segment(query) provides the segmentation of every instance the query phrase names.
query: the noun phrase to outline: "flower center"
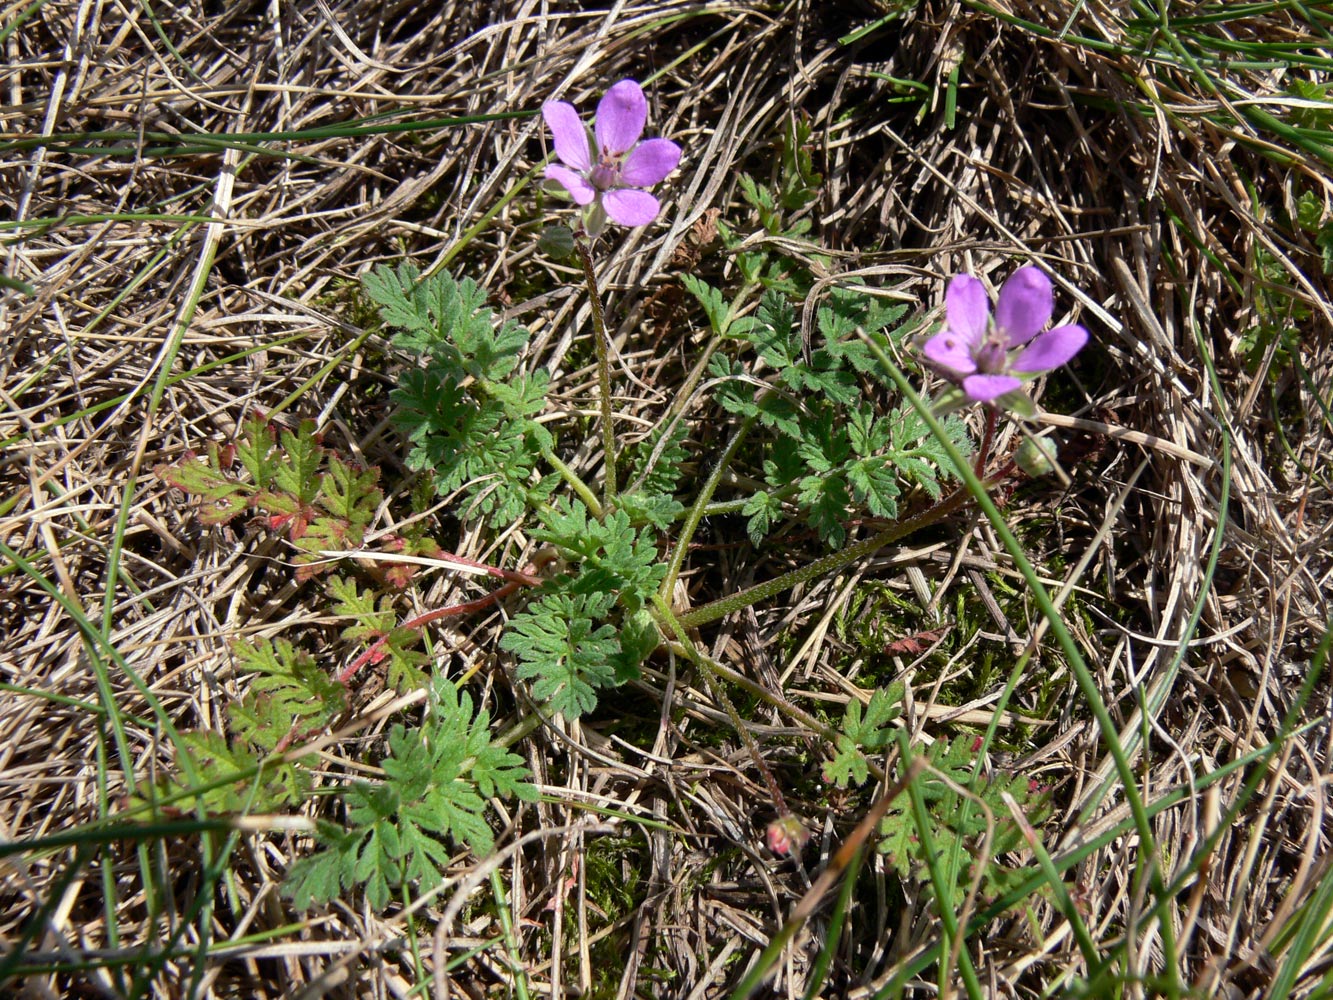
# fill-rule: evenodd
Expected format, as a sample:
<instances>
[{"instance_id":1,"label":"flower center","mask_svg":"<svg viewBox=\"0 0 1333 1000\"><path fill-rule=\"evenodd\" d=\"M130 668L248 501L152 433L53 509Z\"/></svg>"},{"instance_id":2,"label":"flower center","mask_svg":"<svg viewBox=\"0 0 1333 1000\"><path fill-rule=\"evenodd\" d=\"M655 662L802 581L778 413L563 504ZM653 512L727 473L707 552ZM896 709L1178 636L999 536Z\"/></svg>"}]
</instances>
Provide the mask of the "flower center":
<instances>
[{"instance_id":1,"label":"flower center","mask_svg":"<svg viewBox=\"0 0 1333 1000\"><path fill-rule=\"evenodd\" d=\"M621 167L623 157L602 149L599 161L593 168L587 178L590 184L599 191L605 191L618 186Z\"/></svg>"},{"instance_id":2,"label":"flower center","mask_svg":"<svg viewBox=\"0 0 1333 1000\"><path fill-rule=\"evenodd\" d=\"M998 374L1004 372L1007 362L1007 338L992 330L975 353L974 360L980 373L987 374Z\"/></svg>"}]
</instances>

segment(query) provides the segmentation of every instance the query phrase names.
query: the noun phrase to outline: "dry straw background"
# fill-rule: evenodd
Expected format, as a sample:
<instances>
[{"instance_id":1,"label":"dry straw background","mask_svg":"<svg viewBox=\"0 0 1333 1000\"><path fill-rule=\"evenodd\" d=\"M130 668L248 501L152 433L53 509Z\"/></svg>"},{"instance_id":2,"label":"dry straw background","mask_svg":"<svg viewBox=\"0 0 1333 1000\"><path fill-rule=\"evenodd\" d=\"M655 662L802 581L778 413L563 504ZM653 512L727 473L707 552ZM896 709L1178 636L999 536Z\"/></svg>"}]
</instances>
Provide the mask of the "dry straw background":
<instances>
[{"instance_id":1,"label":"dry straw background","mask_svg":"<svg viewBox=\"0 0 1333 1000\"><path fill-rule=\"evenodd\" d=\"M713 211L745 230L737 173L768 175L788 115L810 120L823 190L807 211L836 266L934 310L949 274L967 268L997 283L1020 261L1039 260L1057 279L1058 307L1092 329L1096 344L1047 388L1073 483L1017 493L1007 508L1045 579L1072 588L1069 621L1126 740L1152 740L1135 765L1149 801L1272 740L1330 618L1330 288L1311 234L1281 224L1305 190L1328 202L1331 164L1264 131L1234 95L1210 93L1179 60L1135 57L1149 34L1126 3L1001 2L998 8L926 0L860 41L838 39L890 10L883 2L452 2L144 3L57 0L3 8L0 192L4 275L33 287L0 299L0 541L25 562L5 566L0 607L0 840L47 838L112 815L126 790L97 705L118 703L140 780L172 763L141 692L119 671L100 687L77 622L41 581L85 613L184 729L215 728L238 689L228 643L255 633L316 641L331 671L353 658L315 585L294 583L280 541L255 524L208 529L151 469L230 435L256 407L283 424L316 417L329 444L381 468L387 486L404 476L385 395L400 364L353 295L358 274L403 255L483 281L498 306L534 331L533 361L554 372L553 398L573 411L595 407L595 373L571 364L572 337L587 335L586 300L569 271L536 252L536 235L563 210L533 180L548 143L535 109L555 97L589 109L606 86L628 75L647 82L651 129L686 149L657 225L613 234L601 274L622 360L623 409L649 427L691 362L701 331L677 282L682 267L721 274L724 252L696 241ZM763 851L764 787L704 686L661 663L637 692L639 715L673 720L635 747L591 724L538 732L519 745L549 799L510 819L529 838L499 866L519 922L520 962L540 995L724 997L867 806L853 795L816 814L808 872ZM197 838L153 845L167 911L148 913L133 842L78 857L70 846L9 856L0 870L0 950L25 939L35 962L83 962L84 972L32 975L3 987L35 996L122 996L112 966L183 932L145 989L150 996L402 996L418 981L404 935L418 935L423 967L458 996L503 996L514 975L494 936L493 910L445 913L449 892L413 914L374 914L353 900L301 915L278 894L286 865L310 843L263 816L236 850L209 927L178 926L204 879ZM808 705L839 712L857 683L840 672L834 618L861 581L882 580L909 601L925 579L944 625L961 595L986 626L944 669L899 657L911 691L906 724L923 740L988 719L986 694L965 706L937 704L938 680L967 672L982 648L1010 658L1041 621L1020 593L982 611L998 582L1018 579L985 522L969 516L738 619L707 640L724 661ZM1329 687L1322 681L1297 721L1311 724L1262 766L1260 793L1216 839L1208 864L1177 903L1183 978L1205 996L1259 996L1271 987L1279 935L1328 874ZM1114 793L1086 828L1073 820L1113 776L1102 743L1057 653L1042 652L1033 668L1056 709L1019 733L1017 716L1037 710L1039 692L1021 690L1006 721L1017 763L1056 791L1043 839L1053 853L1125 815ZM865 975L831 971L820 996L873 997L898 962L939 938L927 895L870 864L849 931ZM991 996L1032 996L1082 959L1059 911L1037 896L968 945ZM1132 833L1083 861L1069 877L1100 940L1139 935ZM477 671L474 688L500 716L519 710L491 641L501 617L495 611L435 632L436 670ZM339 738L322 747L327 779L364 775L388 720L415 709L365 676ZM1168 866L1203 844L1250 771L1242 770L1153 819ZM1317 46L1298 7L1198 27L1212 39ZM588 891L586 865L597 844L641 890L613 919ZM1267 311L1277 288L1291 313L1301 371L1279 342L1247 358L1240 339ZM773 995L801 996L825 925L819 913L778 962ZM480 592L439 573L402 599L403 617ZM730 578L743 537L719 526L696 601ZM801 732L758 709L754 726L781 777ZM1286 86L1281 69L1236 63L1227 76L1261 106ZM319 136L306 132L392 112L428 126ZM466 530L447 540L475 559L521 554L521 533L495 547ZM1333 966L1323 937L1296 978L1309 994ZM1156 969L1159 942L1146 933L1127 951L1134 970ZM905 101L893 78L924 82L925 99ZM670 832L586 809L671 821ZM477 859L461 854L451 877L479 874ZM1110 39L1129 51L1078 44L1074 36ZM378 531L406 512L387 504ZM500 115L455 127L440 119Z\"/></svg>"}]
</instances>

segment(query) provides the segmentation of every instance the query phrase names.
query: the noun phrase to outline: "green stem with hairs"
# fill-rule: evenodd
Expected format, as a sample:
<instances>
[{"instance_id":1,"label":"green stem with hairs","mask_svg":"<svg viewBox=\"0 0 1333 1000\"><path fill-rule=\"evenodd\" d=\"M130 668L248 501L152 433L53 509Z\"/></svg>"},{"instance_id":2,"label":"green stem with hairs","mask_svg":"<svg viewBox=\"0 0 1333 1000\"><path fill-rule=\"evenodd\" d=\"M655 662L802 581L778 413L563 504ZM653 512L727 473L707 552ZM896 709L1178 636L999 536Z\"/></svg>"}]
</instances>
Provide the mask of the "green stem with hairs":
<instances>
[{"instance_id":1,"label":"green stem with hairs","mask_svg":"<svg viewBox=\"0 0 1333 1000\"><path fill-rule=\"evenodd\" d=\"M755 418L751 417L745 420L721 457L688 512L659 593L669 601L674 589L690 541L707 511L710 500L737 449L753 425ZM746 297L758 283L746 282L731 301L726 316L689 374L685 384L666 414L662 425L667 434L688 405L713 353L727 335L734 320L740 315Z\"/></svg>"},{"instance_id":2,"label":"green stem with hairs","mask_svg":"<svg viewBox=\"0 0 1333 1000\"><path fill-rule=\"evenodd\" d=\"M549 446L544 446L540 449L543 457L557 472L576 493L593 516L600 519L603 514L603 506L596 496L595 492L565 463L557 457Z\"/></svg>"},{"instance_id":3,"label":"green stem with hairs","mask_svg":"<svg viewBox=\"0 0 1333 1000\"><path fill-rule=\"evenodd\" d=\"M767 581L710 603L679 616L680 624L687 628L697 627L720 619L742 608L753 605L815 578L841 569L922 528L939 521L963 506L971 498L968 489L960 488L925 510L885 529L870 538Z\"/></svg>"},{"instance_id":4,"label":"green stem with hairs","mask_svg":"<svg viewBox=\"0 0 1333 1000\"><path fill-rule=\"evenodd\" d=\"M756 417L751 416L745 419L729 443L696 497L675 544L659 594L668 601L673 593L688 547L703 517L711 498L736 451L754 424Z\"/></svg>"},{"instance_id":5,"label":"green stem with hairs","mask_svg":"<svg viewBox=\"0 0 1333 1000\"><path fill-rule=\"evenodd\" d=\"M593 263L589 247L585 240L575 239L576 251L582 265L589 294L594 330L594 342L597 360L598 379L601 415L601 426L605 468L603 493L606 507L611 509L617 495L616 454L612 412L611 381L607 331Z\"/></svg>"},{"instance_id":6,"label":"green stem with hairs","mask_svg":"<svg viewBox=\"0 0 1333 1000\"><path fill-rule=\"evenodd\" d=\"M750 678L705 655L695 645L669 641L668 645L673 653L696 662L702 659L716 676L771 706L792 722L817 734L831 745L836 745L838 731ZM882 769L872 761L868 761L869 772L878 780L882 780L884 776Z\"/></svg>"},{"instance_id":7,"label":"green stem with hairs","mask_svg":"<svg viewBox=\"0 0 1333 1000\"><path fill-rule=\"evenodd\" d=\"M707 657L702 656L686 634L685 630L660 594L653 597L654 604L661 618L668 626L687 657L699 667L710 693L721 703L742 741L746 746L770 793L779 816L786 817L792 814L772 773L763 759L758 747L733 703L723 688Z\"/></svg>"}]
</instances>

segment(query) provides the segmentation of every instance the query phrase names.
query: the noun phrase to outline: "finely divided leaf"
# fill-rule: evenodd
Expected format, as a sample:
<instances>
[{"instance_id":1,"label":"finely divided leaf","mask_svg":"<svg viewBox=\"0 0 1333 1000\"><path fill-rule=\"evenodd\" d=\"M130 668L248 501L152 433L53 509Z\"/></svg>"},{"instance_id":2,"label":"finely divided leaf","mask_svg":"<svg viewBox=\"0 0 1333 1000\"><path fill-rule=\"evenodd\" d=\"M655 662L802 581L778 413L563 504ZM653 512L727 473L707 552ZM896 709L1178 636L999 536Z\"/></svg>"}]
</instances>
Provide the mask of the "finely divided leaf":
<instances>
[{"instance_id":1,"label":"finely divided leaf","mask_svg":"<svg viewBox=\"0 0 1333 1000\"><path fill-rule=\"evenodd\" d=\"M610 624L596 625L610 609L614 598L608 594L548 594L512 620L501 640L501 647L519 655L518 679L533 681L533 696L549 703L552 710L574 718L592 711L597 702L596 689L614 686L616 674L613 658L621 652L615 629Z\"/></svg>"},{"instance_id":2,"label":"finely divided leaf","mask_svg":"<svg viewBox=\"0 0 1333 1000\"><path fill-rule=\"evenodd\" d=\"M284 429L281 433L281 446L280 457L273 469L272 486L293 498L304 508L314 504L321 492L323 459L316 432L316 426L314 420L303 420L295 433Z\"/></svg>"},{"instance_id":3,"label":"finely divided leaf","mask_svg":"<svg viewBox=\"0 0 1333 1000\"><path fill-rule=\"evenodd\" d=\"M239 734L270 753L295 731L307 733L320 729L343 712L346 704L346 688L337 682L306 651L298 649L284 639L271 640L261 637L254 640L241 640L233 648L242 674L254 674L249 697L232 705L228 715Z\"/></svg>"},{"instance_id":4,"label":"finely divided leaf","mask_svg":"<svg viewBox=\"0 0 1333 1000\"><path fill-rule=\"evenodd\" d=\"M898 516L897 499L900 493L896 472L886 457L857 459L847 465L846 474L854 498L874 516L887 519L894 519Z\"/></svg>"},{"instance_id":5,"label":"finely divided leaf","mask_svg":"<svg viewBox=\"0 0 1333 1000\"><path fill-rule=\"evenodd\" d=\"M487 801L496 795L510 795L530 801L537 797L521 757L491 742L489 713L474 713L472 699L443 677L435 679L427 718L420 727L393 726L389 733L390 755L381 763L386 779L379 785L357 782L346 792L348 829L321 822L315 837L325 850L292 865L283 889L300 907L325 902L360 884L371 906L382 910L403 883L415 884L417 896L439 885L451 856L445 840L466 844L479 858L493 850L494 836L484 814Z\"/></svg>"},{"instance_id":6,"label":"finely divided leaf","mask_svg":"<svg viewBox=\"0 0 1333 1000\"><path fill-rule=\"evenodd\" d=\"M772 527L783 515L782 502L773 495L761 490L752 495L745 504L741 512L748 517L747 533L753 544L757 547L767 535Z\"/></svg>"},{"instance_id":7,"label":"finely divided leaf","mask_svg":"<svg viewBox=\"0 0 1333 1000\"><path fill-rule=\"evenodd\" d=\"M681 283L703 306L713 332L720 336L727 335L729 307L721 291L692 275L685 274L681 276Z\"/></svg>"}]
</instances>

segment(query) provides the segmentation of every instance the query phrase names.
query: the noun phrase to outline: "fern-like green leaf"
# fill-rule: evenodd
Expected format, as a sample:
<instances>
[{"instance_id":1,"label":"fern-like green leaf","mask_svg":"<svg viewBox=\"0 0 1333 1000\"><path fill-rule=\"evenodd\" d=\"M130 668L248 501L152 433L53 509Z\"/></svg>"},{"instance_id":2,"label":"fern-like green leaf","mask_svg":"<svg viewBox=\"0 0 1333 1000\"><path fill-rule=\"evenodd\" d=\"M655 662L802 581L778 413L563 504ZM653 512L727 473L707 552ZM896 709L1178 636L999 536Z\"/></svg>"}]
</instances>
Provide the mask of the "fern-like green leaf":
<instances>
[{"instance_id":1,"label":"fern-like green leaf","mask_svg":"<svg viewBox=\"0 0 1333 1000\"><path fill-rule=\"evenodd\" d=\"M346 462L336 455L328 455L327 473L323 479L320 503L328 512L348 524L353 544L360 545L363 535L363 529L373 521L383 497L382 491L377 488L378 471L374 469L363 469Z\"/></svg>"},{"instance_id":2,"label":"fern-like green leaf","mask_svg":"<svg viewBox=\"0 0 1333 1000\"><path fill-rule=\"evenodd\" d=\"M446 372L469 375L478 380L499 381L511 373L518 364L518 355L527 343L527 330L511 321L496 326L491 310L487 308L485 291L469 279L457 280L445 271L423 278L415 267L404 262L396 270L382 265L361 278L368 296L379 305L382 321L400 332L394 339L395 346L429 357L443 365Z\"/></svg>"},{"instance_id":3,"label":"fern-like green leaf","mask_svg":"<svg viewBox=\"0 0 1333 1000\"><path fill-rule=\"evenodd\" d=\"M427 717L420 727L393 726L388 734L389 756L381 763L386 779L377 786L358 781L346 792L348 829L321 822L315 837L324 850L293 865L283 889L299 907L328 901L347 889L360 885L372 907L382 909L404 883L416 884L418 895L439 885L451 856L446 841L467 845L479 857L491 852L495 838L484 815L487 801L496 796L510 796L531 801L537 797L521 757L491 742L489 713L474 712L472 699L443 677L434 680Z\"/></svg>"},{"instance_id":4,"label":"fern-like green leaf","mask_svg":"<svg viewBox=\"0 0 1333 1000\"><path fill-rule=\"evenodd\" d=\"M257 811L266 811L298 805L309 792L311 784L308 772L293 762L262 767L262 752L243 739L229 741L224 734L211 731L182 732L179 751L189 755L188 763L178 757L174 772L145 787L136 803L179 814L234 815Z\"/></svg>"},{"instance_id":5,"label":"fern-like green leaf","mask_svg":"<svg viewBox=\"0 0 1333 1000\"><path fill-rule=\"evenodd\" d=\"M619 507L628 517L632 526L649 525L661 532L667 531L681 513L685 510L684 505L669 495L635 492L620 494L617 500Z\"/></svg>"},{"instance_id":6,"label":"fern-like green leaf","mask_svg":"<svg viewBox=\"0 0 1333 1000\"><path fill-rule=\"evenodd\" d=\"M267 489L273 483L278 463L275 452L276 437L272 426L257 414L253 414L243 422L236 446L236 456L249 474L256 489Z\"/></svg>"},{"instance_id":7,"label":"fern-like green leaf","mask_svg":"<svg viewBox=\"0 0 1333 1000\"><path fill-rule=\"evenodd\" d=\"M269 753L297 732L308 734L317 731L343 712L346 706L346 690L304 650L299 650L285 639L240 640L233 649L241 673L255 675L250 687L250 696L229 706L229 715L234 729L249 742Z\"/></svg>"},{"instance_id":8,"label":"fern-like green leaf","mask_svg":"<svg viewBox=\"0 0 1333 1000\"><path fill-rule=\"evenodd\" d=\"M636 494L645 498L645 503L655 502L659 498L674 501L673 495L690 455L684 445L688 430L687 424L682 420L668 427L660 427L628 449L625 455L628 471L627 480ZM664 434L669 435L667 442L661 442Z\"/></svg>"},{"instance_id":9,"label":"fern-like green leaf","mask_svg":"<svg viewBox=\"0 0 1333 1000\"><path fill-rule=\"evenodd\" d=\"M825 764L823 773L825 780L841 787L864 784L869 774L865 751L876 751L887 745L891 732L889 725L899 714L904 688L900 681L887 689L876 689L863 713L861 702L854 698L848 703L841 731L836 740L836 753L833 759Z\"/></svg>"},{"instance_id":10,"label":"fern-like green leaf","mask_svg":"<svg viewBox=\"0 0 1333 1000\"><path fill-rule=\"evenodd\" d=\"M399 626L392 596L379 596L372 590L361 591L353 580L334 576L329 582L329 590L335 601L335 613L353 620L341 633L349 641L373 646L376 652L372 663L388 659L388 685L396 690L404 690L422 686L426 682L422 667L429 659L420 649L421 637L416 630Z\"/></svg>"},{"instance_id":11,"label":"fern-like green leaf","mask_svg":"<svg viewBox=\"0 0 1333 1000\"><path fill-rule=\"evenodd\" d=\"M607 593L589 594L548 594L513 619L501 640L502 648L518 654L520 661L517 673L519 679L533 681L533 697L549 703L552 710L574 719L591 711L596 707L598 689L612 686L616 680L615 658L621 651L615 628L608 624L597 625L612 607L614 597Z\"/></svg>"},{"instance_id":12,"label":"fern-like green leaf","mask_svg":"<svg viewBox=\"0 0 1333 1000\"><path fill-rule=\"evenodd\" d=\"M657 588L665 573L665 565L660 562L655 544L645 533L635 529L627 512L618 510L600 522L590 516L581 501L562 502L543 513L544 527L532 530L532 537L556 546L564 558L579 561L583 581L575 589L586 592L595 590L618 593L620 602L632 613L637 611Z\"/></svg>"},{"instance_id":13,"label":"fern-like green leaf","mask_svg":"<svg viewBox=\"0 0 1333 1000\"><path fill-rule=\"evenodd\" d=\"M681 283L702 305L713 332L719 336L727 335L729 307L721 291L693 275L685 274L681 276Z\"/></svg>"},{"instance_id":14,"label":"fern-like green leaf","mask_svg":"<svg viewBox=\"0 0 1333 1000\"><path fill-rule=\"evenodd\" d=\"M296 860L287 871L282 888L283 893L291 898L296 909L304 910L338 897L345 888L353 888L352 872L355 868L357 851L365 835L363 831L356 829L347 829L323 819L316 822L316 840L324 848L313 855Z\"/></svg>"},{"instance_id":15,"label":"fern-like green leaf","mask_svg":"<svg viewBox=\"0 0 1333 1000\"><path fill-rule=\"evenodd\" d=\"M321 470L323 458L314 420L303 420L295 432L284 429L280 435L281 448L278 453L279 457L273 468L272 490L283 492L296 500L303 508L311 506L318 500L322 488L323 474Z\"/></svg>"},{"instance_id":16,"label":"fern-like green leaf","mask_svg":"<svg viewBox=\"0 0 1333 1000\"><path fill-rule=\"evenodd\" d=\"M614 672L616 685L621 685L640 677L640 664L662 644L662 636L652 615L645 607L634 614L625 617L619 632L619 650L610 657Z\"/></svg>"},{"instance_id":17,"label":"fern-like green leaf","mask_svg":"<svg viewBox=\"0 0 1333 1000\"><path fill-rule=\"evenodd\" d=\"M1002 799L1005 792L1026 808L1030 822L1037 825L1050 811L1044 795L1032 786L1027 775L998 774L972 782L975 737L961 733L948 740L938 740L926 754L933 768L920 774L916 780L926 804L931 838L944 871L954 877L947 887L949 905L961 907L973 874L973 865L982 865L982 895L992 899L1014 883L1017 873L1005 865L1000 856L1023 847L1023 834ZM899 797L881 820L879 848L903 880L916 879L924 863L924 844L905 794ZM983 806L958 794L941 776L947 776L954 784L969 789L992 813L997 826L988 857L974 857L973 849L988 827Z\"/></svg>"},{"instance_id":18,"label":"fern-like green leaf","mask_svg":"<svg viewBox=\"0 0 1333 1000\"><path fill-rule=\"evenodd\" d=\"M847 465L846 474L854 498L874 516L893 520L898 516L897 499L900 493L896 472L885 457L857 459Z\"/></svg>"},{"instance_id":19,"label":"fern-like green leaf","mask_svg":"<svg viewBox=\"0 0 1333 1000\"><path fill-rule=\"evenodd\" d=\"M533 471L538 440L548 433L530 421L509 419L504 403L487 397L475 398L458 383L433 371L407 371L391 397L398 406L393 420L406 433L411 445L406 459L409 468L433 472L436 492L443 496L465 487L475 513L489 517L492 524L508 524L522 515L527 507L527 486Z\"/></svg>"},{"instance_id":20,"label":"fern-like green leaf","mask_svg":"<svg viewBox=\"0 0 1333 1000\"><path fill-rule=\"evenodd\" d=\"M828 477L816 475L803 478L799 485L798 501L809 522L814 526L824 541L831 547L835 548L841 545L846 535L841 519L846 516L849 499L844 480L839 476Z\"/></svg>"},{"instance_id":21,"label":"fern-like green leaf","mask_svg":"<svg viewBox=\"0 0 1333 1000\"><path fill-rule=\"evenodd\" d=\"M902 404L889 416L890 438L888 452L901 478L922 487L934 498L941 494L939 477L953 478L952 465L944 448L935 438L922 419L910 405ZM965 455L972 449L965 423L958 416L948 416L942 422L951 442Z\"/></svg>"},{"instance_id":22,"label":"fern-like green leaf","mask_svg":"<svg viewBox=\"0 0 1333 1000\"><path fill-rule=\"evenodd\" d=\"M714 392L715 401L728 412L747 418L756 415L759 411L755 398L755 385L754 380L749 379L744 365L721 354L715 354L709 361L709 376L717 382Z\"/></svg>"},{"instance_id":23,"label":"fern-like green leaf","mask_svg":"<svg viewBox=\"0 0 1333 1000\"><path fill-rule=\"evenodd\" d=\"M771 530L772 525L783 517L783 506L781 501L774 495L761 490L752 495L745 503L742 512L747 518L747 533L754 545L758 546Z\"/></svg>"}]
</instances>

